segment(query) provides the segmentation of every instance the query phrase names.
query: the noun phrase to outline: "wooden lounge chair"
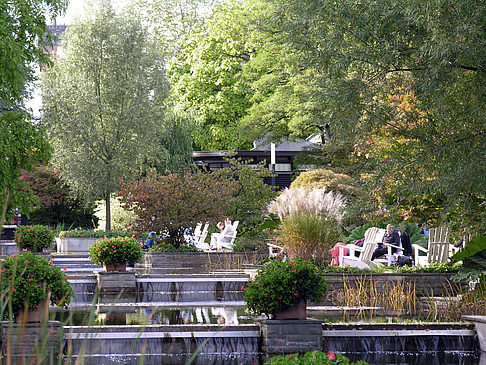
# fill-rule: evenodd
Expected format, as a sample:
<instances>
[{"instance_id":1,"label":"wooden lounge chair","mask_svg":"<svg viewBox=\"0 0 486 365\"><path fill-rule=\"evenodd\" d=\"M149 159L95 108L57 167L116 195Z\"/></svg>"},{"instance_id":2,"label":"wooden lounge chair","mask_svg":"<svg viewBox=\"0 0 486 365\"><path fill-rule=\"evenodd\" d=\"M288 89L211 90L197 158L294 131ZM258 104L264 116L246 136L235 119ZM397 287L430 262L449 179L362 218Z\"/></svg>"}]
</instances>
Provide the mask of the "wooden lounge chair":
<instances>
[{"instance_id":1,"label":"wooden lounge chair","mask_svg":"<svg viewBox=\"0 0 486 365\"><path fill-rule=\"evenodd\" d=\"M353 244L345 245L349 250L349 255L344 257L344 247L340 247L339 262L339 266L349 266L361 268L368 268L377 264L371 261L373 253L377 247L377 244L383 242L383 238L386 231L385 229L380 229L376 227L372 227L365 231L365 240L362 247L357 246ZM355 252L360 252L358 257L355 256Z\"/></svg>"},{"instance_id":2,"label":"wooden lounge chair","mask_svg":"<svg viewBox=\"0 0 486 365\"><path fill-rule=\"evenodd\" d=\"M269 257L270 259L275 258L279 256L284 254L284 247L271 243L267 243L267 244L269 251Z\"/></svg>"},{"instance_id":3,"label":"wooden lounge chair","mask_svg":"<svg viewBox=\"0 0 486 365\"><path fill-rule=\"evenodd\" d=\"M453 252L454 247L449 241L449 232L447 227L439 227L437 228L431 228L429 231L428 248L426 249L416 244L413 244L415 265L418 266L426 266L433 262L440 263L446 262ZM426 252L426 256L420 256L419 252Z\"/></svg>"},{"instance_id":4,"label":"wooden lounge chair","mask_svg":"<svg viewBox=\"0 0 486 365\"><path fill-rule=\"evenodd\" d=\"M201 229L202 223L199 227L199 231L197 225L194 233L188 241L189 242L194 245L197 249L202 250L209 250L210 246L205 241L206 238L208 233L209 223L208 224L207 222L201 232Z\"/></svg>"}]
</instances>

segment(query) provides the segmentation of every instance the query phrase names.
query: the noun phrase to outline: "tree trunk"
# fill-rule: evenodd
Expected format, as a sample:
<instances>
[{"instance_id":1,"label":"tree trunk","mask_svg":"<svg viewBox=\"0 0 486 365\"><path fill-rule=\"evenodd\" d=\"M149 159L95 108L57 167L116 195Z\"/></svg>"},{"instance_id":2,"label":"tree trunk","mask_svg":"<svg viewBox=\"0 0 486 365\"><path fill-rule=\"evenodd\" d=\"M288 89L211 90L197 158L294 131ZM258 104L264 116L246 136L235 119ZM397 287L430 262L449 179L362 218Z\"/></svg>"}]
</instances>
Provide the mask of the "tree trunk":
<instances>
[{"instance_id":1,"label":"tree trunk","mask_svg":"<svg viewBox=\"0 0 486 365\"><path fill-rule=\"evenodd\" d=\"M8 205L9 199L9 195L10 195L8 186L5 186L5 195L3 201L3 205L1 206L0 217L0 235L3 229L3 225L5 222L6 213Z\"/></svg>"},{"instance_id":2,"label":"tree trunk","mask_svg":"<svg viewBox=\"0 0 486 365\"><path fill-rule=\"evenodd\" d=\"M106 214L106 221L105 230L107 231L111 230L111 214L110 195L112 195L108 192L105 196Z\"/></svg>"}]
</instances>

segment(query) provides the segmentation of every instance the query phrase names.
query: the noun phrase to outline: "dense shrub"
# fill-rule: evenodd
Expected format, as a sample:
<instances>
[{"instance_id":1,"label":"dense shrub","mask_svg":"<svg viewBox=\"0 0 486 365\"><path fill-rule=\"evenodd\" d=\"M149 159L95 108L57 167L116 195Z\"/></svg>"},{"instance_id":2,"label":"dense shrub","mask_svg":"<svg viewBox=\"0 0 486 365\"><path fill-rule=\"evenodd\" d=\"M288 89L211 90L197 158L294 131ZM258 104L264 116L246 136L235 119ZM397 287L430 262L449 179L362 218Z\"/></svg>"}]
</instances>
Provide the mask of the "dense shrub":
<instances>
[{"instance_id":1,"label":"dense shrub","mask_svg":"<svg viewBox=\"0 0 486 365\"><path fill-rule=\"evenodd\" d=\"M24 252L18 256L14 255L6 257L0 264L0 282L2 297L2 313L6 320L11 312L15 316L22 310L27 303L29 310L35 310L45 301L50 293L50 304L67 308L74 294L74 292L65 274L60 268L45 260L45 258L36 256L30 252Z\"/></svg>"},{"instance_id":2,"label":"dense shrub","mask_svg":"<svg viewBox=\"0 0 486 365\"><path fill-rule=\"evenodd\" d=\"M143 233L138 235L133 232L121 230L111 230L107 231L103 230L90 230L76 229L74 230L62 231L59 233L59 237L68 238L102 238L125 237L133 237L146 238L148 233Z\"/></svg>"},{"instance_id":3,"label":"dense shrub","mask_svg":"<svg viewBox=\"0 0 486 365\"><path fill-rule=\"evenodd\" d=\"M96 241L90 248L89 258L93 263L101 265L123 263L128 261L132 265L140 261L142 257L142 245L133 238L131 237L117 237L115 238L107 238Z\"/></svg>"},{"instance_id":4,"label":"dense shrub","mask_svg":"<svg viewBox=\"0 0 486 365\"><path fill-rule=\"evenodd\" d=\"M168 243L159 243L149 249L149 252L152 253L174 252L179 252L183 253L190 252L198 252L198 250L195 246L191 245L183 244L178 245L177 247Z\"/></svg>"},{"instance_id":5,"label":"dense shrub","mask_svg":"<svg viewBox=\"0 0 486 365\"><path fill-rule=\"evenodd\" d=\"M276 260L264 265L257 273L254 279L249 282L245 290L244 300L249 311L256 314L264 314L268 316L274 316L278 311L287 309L294 306L303 300L316 301L321 300L326 291L326 287L324 279L320 274L318 268L312 262L299 259L295 260L288 260L284 262Z\"/></svg>"},{"instance_id":6,"label":"dense shrub","mask_svg":"<svg viewBox=\"0 0 486 365\"><path fill-rule=\"evenodd\" d=\"M198 222L207 221L213 222L221 220L231 205L234 192L239 184L233 179L223 178L219 169L211 172L192 171L181 174L169 173L165 175L151 174L132 183L122 181L122 189L120 193L121 201L126 209L132 210L138 217L131 227L138 232L167 232L173 245L177 246L183 242L184 227L195 227Z\"/></svg>"},{"instance_id":7,"label":"dense shrub","mask_svg":"<svg viewBox=\"0 0 486 365\"><path fill-rule=\"evenodd\" d=\"M49 249L52 245L54 241L55 237L53 231L49 227L41 225L36 225L32 226L20 226L16 229L14 238L20 250L25 249L34 252L41 252L45 249Z\"/></svg>"},{"instance_id":8,"label":"dense shrub","mask_svg":"<svg viewBox=\"0 0 486 365\"><path fill-rule=\"evenodd\" d=\"M29 222L34 225L42 225L55 226L59 224L63 224L68 227L77 228L91 228L95 226L98 220L94 213L93 207L89 206L77 198L73 198L69 187L60 177L60 171L55 171L42 167L38 167L33 172L23 171L20 179L26 182L35 195L39 198L39 205L29 212L22 212L22 214L28 213Z\"/></svg>"},{"instance_id":9,"label":"dense shrub","mask_svg":"<svg viewBox=\"0 0 486 365\"><path fill-rule=\"evenodd\" d=\"M267 365L331 365L335 364L344 365L367 365L369 364L361 360L356 362L351 363L348 358L340 354L336 354L331 351L327 354L320 351L315 351L309 352L303 355L295 354L277 356L272 358L264 364Z\"/></svg>"},{"instance_id":10,"label":"dense shrub","mask_svg":"<svg viewBox=\"0 0 486 365\"><path fill-rule=\"evenodd\" d=\"M254 252L267 251L267 246L264 240L264 237L260 236L244 236L242 237L237 237L234 243L233 251L238 252Z\"/></svg>"}]
</instances>

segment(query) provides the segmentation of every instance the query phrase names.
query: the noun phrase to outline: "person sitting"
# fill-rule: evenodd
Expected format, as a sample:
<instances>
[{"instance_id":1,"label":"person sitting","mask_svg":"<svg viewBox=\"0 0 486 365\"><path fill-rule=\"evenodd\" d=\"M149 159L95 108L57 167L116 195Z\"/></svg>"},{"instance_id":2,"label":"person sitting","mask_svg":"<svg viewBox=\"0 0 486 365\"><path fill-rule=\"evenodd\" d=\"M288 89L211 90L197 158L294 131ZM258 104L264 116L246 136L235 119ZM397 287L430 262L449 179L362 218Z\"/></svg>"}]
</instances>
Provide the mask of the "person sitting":
<instances>
[{"instance_id":1,"label":"person sitting","mask_svg":"<svg viewBox=\"0 0 486 365\"><path fill-rule=\"evenodd\" d=\"M211 243L210 245L211 249L219 249L220 243L227 243L231 241L231 237L235 234L235 230L230 219L226 218L224 222L218 222L216 226L220 229L220 233L211 233Z\"/></svg>"},{"instance_id":2,"label":"person sitting","mask_svg":"<svg viewBox=\"0 0 486 365\"><path fill-rule=\"evenodd\" d=\"M385 235L382 243L378 243L378 247L373 253L371 260L373 260L387 254L388 250L387 245L390 244L396 246L400 246L400 237L398 232L393 225L389 224L387 226ZM392 253L395 253L397 249L394 247L392 247Z\"/></svg>"},{"instance_id":3,"label":"person sitting","mask_svg":"<svg viewBox=\"0 0 486 365\"><path fill-rule=\"evenodd\" d=\"M330 265L333 266L338 266L339 264L340 251L342 250L344 256L347 256L349 251L346 245L347 244L341 243L343 242L339 242L330 250L331 254L331 260ZM341 249L339 248L342 247Z\"/></svg>"},{"instance_id":4,"label":"person sitting","mask_svg":"<svg viewBox=\"0 0 486 365\"><path fill-rule=\"evenodd\" d=\"M155 231L151 231L153 232L150 232L147 239L145 240L144 249L147 250L154 246L155 244L154 238L155 239L159 239Z\"/></svg>"}]
</instances>

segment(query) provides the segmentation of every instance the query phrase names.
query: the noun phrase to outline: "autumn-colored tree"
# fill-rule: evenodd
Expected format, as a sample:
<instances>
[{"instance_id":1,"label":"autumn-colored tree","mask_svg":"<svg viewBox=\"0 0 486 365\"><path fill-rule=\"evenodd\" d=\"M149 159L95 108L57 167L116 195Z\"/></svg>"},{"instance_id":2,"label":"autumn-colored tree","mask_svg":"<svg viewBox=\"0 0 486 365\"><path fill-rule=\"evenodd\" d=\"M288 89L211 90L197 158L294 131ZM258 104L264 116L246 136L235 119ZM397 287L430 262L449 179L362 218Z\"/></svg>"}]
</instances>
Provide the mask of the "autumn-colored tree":
<instances>
[{"instance_id":1,"label":"autumn-colored tree","mask_svg":"<svg viewBox=\"0 0 486 365\"><path fill-rule=\"evenodd\" d=\"M167 233L171 244L177 246L181 243L181 239L185 229L193 227L199 222L215 222L222 219L232 203L233 199L233 193L237 188L238 184L234 179L222 177L221 170L206 172L197 170L186 172L182 174L168 173L164 175L156 174L151 174L134 182L121 181L120 199L126 208L135 212L138 218L134 223L132 229L139 232L155 231Z\"/></svg>"}]
</instances>

